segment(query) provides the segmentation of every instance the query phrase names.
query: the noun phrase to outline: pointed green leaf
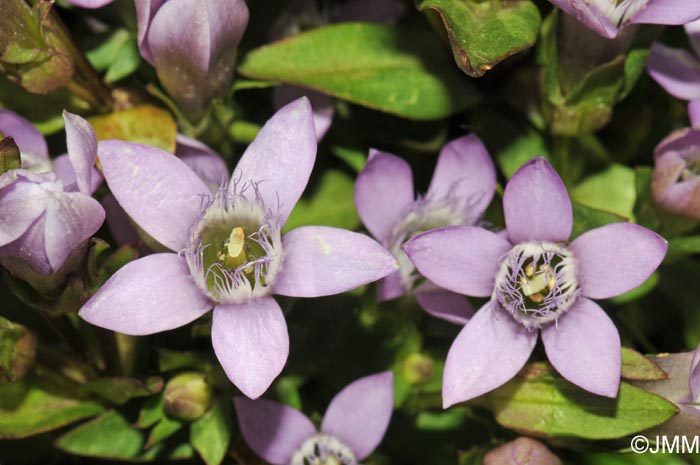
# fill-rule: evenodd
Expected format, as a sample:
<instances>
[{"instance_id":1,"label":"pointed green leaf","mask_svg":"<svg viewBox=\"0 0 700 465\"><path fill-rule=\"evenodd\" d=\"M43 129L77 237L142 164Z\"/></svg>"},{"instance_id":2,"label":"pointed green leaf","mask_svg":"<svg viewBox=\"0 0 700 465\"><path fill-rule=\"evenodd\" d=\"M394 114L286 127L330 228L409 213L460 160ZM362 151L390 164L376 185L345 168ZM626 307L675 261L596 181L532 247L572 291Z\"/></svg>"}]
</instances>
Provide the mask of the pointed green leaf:
<instances>
[{"instance_id":1,"label":"pointed green leaf","mask_svg":"<svg viewBox=\"0 0 700 465\"><path fill-rule=\"evenodd\" d=\"M467 0L416 0L416 5L419 11L433 10L439 15L450 43L456 64L467 74L474 77L479 77L509 56L533 46L537 39L541 18L538 8L531 2L527 0L506 1L502 2Z\"/></svg>"},{"instance_id":2,"label":"pointed green leaf","mask_svg":"<svg viewBox=\"0 0 700 465\"><path fill-rule=\"evenodd\" d=\"M552 436L574 436L586 439L617 439L656 426L666 421L678 413L677 407L672 403L656 395L648 393L623 382L620 387L618 398L613 399L592 394L584 390L553 373L541 370L539 366L530 365L514 379L486 396L485 401L494 414L498 423L505 427L529 434ZM542 364L550 370L548 364ZM535 369L534 373L527 371Z\"/></svg>"},{"instance_id":3,"label":"pointed green leaf","mask_svg":"<svg viewBox=\"0 0 700 465\"><path fill-rule=\"evenodd\" d=\"M143 437L140 432L132 428L127 420L118 412L110 410L97 418L81 425L58 438L55 445L63 451L78 455L114 459L125 459L137 457L141 453L143 444Z\"/></svg>"},{"instance_id":4,"label":"pointed green leaf","mask_svg":"<svg viewBox=\"0 0 700 465\"><path fill-rule=\"evenodd\" d=\"M635 173L631 168L618 164L613 164L601 172L588 177L578 184L572 192L572 199L581 204L594 208L611 212L634 221L634 207L636 196Z\"/></svg>"},{"instance_id":5,"label":"pointed green leaf","mask_svg":"<svg viewBox=\"0 0 700 465\"><path fill-rule=\"evenodd\" d=\"M573 211L573 227L570 241L588 231L605 225L617 222L625 222L625 218L610 212L593 208L574 202L572 203Z\"/></svg>"},{"instance_id":6,"label":"pointed green leaf","mask_svg":"<svg viewBox=\"0 0 700 465\"><path fill-rule=\"evenodd\" d=\"M231 418L230 414L231 406L230 402L224 398L220 398L213 405L209 411L191 425L190 436L190 441L194 448L200 455L207 465L219 465L224 457L231 439Z\"/></svg>"},{"instance_id":7,"label":"pointed green leaf","mask_svg":"<svg viewBox=\"0 0 700 465\"><path fill-rule=\"evenodd\" d=\"M442 119L465 109L475 101L475 92L468 80L456 70L450 58L442 52L440 43L431 31L421 26L401 27L370 23L344 23L312 30L249 52L240 67L240 72L250 78L279 81L310 88L344 100L407 118L419 120Z\"/></svg>"},{"instance_id":8,"label":"pointed green leaf","mask_svg":"<svg viewBox=\"0 0 700 465\"><path fill-rule=\"evenodd\" d=\"M0 316L0 383L13 382L18 381L24 378L32 367L35 359L37 338L33 333L23 326L12 322Z\"/></svg>"},{"instance_id":9,"label":"pointed green leaf","mask_svg":"<svg viewBox=\"0 0 700 465\"><path fill-rule=\"evenodd\" d=\"M21 166L21 161L19 148L12 137L3 137L0 134L0 175L10 170L19 169Z\"/></svg>"},{"instance_id":10,"label":"pointed green leaf","mask_svg":"<svg viewBox=\"0 0 700 465\"><path fill-rule=\"evenodd\" d=\"M182 428L184 424L180 421L166 416L164 416L153 428L150 432L146 443L145 448L149 449L156 444L159 443L174 434Z\"/></svg>"},{"instance_id":11,"label":"pointed green leaf","mask_svg":"<svg viewBox=\"0 0 700 465\"><path fill-rule=\"evenodd\" d=\"M138 419L136 423L136 428L147 428L155 424L165 416L164 403L163 394L151 397L145 400L140 411Z\"/></svg>"},{"instance_id":12,"label":"pointed green leaf","mask_svg":"<svg viewBox=\"0 0 700 465\"><path fill-rule=\"evenodd\" d=\"M87 396L93 394L103 398L115 404L121 405L136 397L145 397L153 394L146 385L141 381L133 378L125 377L107 377L94 380L82 386L80 390L80 395Z\"/></svg>"},{"instance_id":13,"label":"pointed green leaf","mask_svg":"<svg viewBox=\"0 0 700 465\"><path fill-rule=\"evenodd\" d=\"M167 111L149 104L144 104L125 110L114 112L108 115L93 117L88 120L95 129L98 140L116 139L156 146L171 153L175 151L177 129L175 121Z\"/></svg>"},{"instance_id":14,"label":"pointed green leaf","mask_svg":"<svg viewBox=\"0 0 700 465\"><path fill-rule=\"evenodd\" d=\"M34 372L20 382L4 384L0 385L0 438L21 438L59 428L76 421L94 416L102 412L104 408L98 403L79 399L75 388L64 379L50 373L40 368L35 368Z\"/></svg>"},{"instance_id":15,"label":"pointed green leaf","mask_svg":"<svg viewBox=\"0 0 700 465\"><path fill-rule=\"evenodd\" d=\"M668 375L657 365L651 359L646 357L634 350L626 347L622 347L621 356L622 354L622 378L639 381L653 381L667 379Z\"/></svg>"}]
</instances>

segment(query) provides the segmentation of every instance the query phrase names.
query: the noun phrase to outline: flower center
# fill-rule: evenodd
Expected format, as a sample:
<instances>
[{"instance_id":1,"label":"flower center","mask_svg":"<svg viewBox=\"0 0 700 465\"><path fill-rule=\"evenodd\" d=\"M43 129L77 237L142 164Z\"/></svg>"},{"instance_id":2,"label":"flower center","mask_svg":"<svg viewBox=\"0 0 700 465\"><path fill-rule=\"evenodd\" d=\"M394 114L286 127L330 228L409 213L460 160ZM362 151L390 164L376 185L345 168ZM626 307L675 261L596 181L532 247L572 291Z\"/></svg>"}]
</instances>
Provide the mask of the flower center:
<instances>
[{"instance_id":1,"label":"flower center","mask_svg":"<svg viewBox=\"0 0 700 465\"><path fill-rule=\"evenodd\" d=\"M401 247L406 241L423 232L443 227L458 225L472 225L478 220L478 216L473 215L472 209L473 202L462 202L453 196L449 195L441 198L424 197L419 198L411 205L411 209L403 217L402 221L394 227L389 245L389 249L399 261L402 283L406 290L410 290L419 276L413 264Z\"/></svg>"},{"instance_id":2,"label":"flower center","mask_svg":"<svg viewBox=\"0 0 700 465\"><path fill-rule=\"evenodd\" d=\"M700 149L697 147L692 147L680 155L684 158L686 164L684 168L679 177L678 181L681 182L696 179L700 174Z\"/></svg>"},{"instance_id":3,"label":"flower center","mask_svg":"<svg viewBox=\"0 0 700 465\"><path fill-rule=\"evenodd\" d=\"M290 465L359 465L352 451L345 445L333 437L321 434L318 434L306 440L292 458Z\"/></svg>"},{"instance_id":4,"label":"flower center","mask_svg":"<svg viewBox=\"0 0 700 465\"><path fill-rule=\"evenodd\" d=\"M494 292L493 297L520 323L529 328L535 328L555 320L573 305L579 293L574 260L571 252L566 248L558 244L546 242L530 242L516 245L505 257L496 276Z\"/></svg>"},{"instance_id":5,"label":"flower center","mask_svg":"<svg viewBox=\"0 0 700 465\"><path fill-rule=\"evenodd\" d=\"M276 216L266 208L255 187L247 184L239 191L228 192L225 188L220 189L215 196L204 209L199 221L192 230L190 244L184 253L188 265L197 285L214 300L221 303L234 303L269 294L270 287L280 266L282 253L280 228Z\"/></svg>"},{"instance_id":6,"label":"flower center","mask_svg":"<svg viewBox=\"0 0 700 465\"><path fill-rule=\"evenodd\" d=\"M642 10L647 6L649 0L585 0L582 2L597 10L618 27L625 25Z\"/></svg>"}]
</instances>

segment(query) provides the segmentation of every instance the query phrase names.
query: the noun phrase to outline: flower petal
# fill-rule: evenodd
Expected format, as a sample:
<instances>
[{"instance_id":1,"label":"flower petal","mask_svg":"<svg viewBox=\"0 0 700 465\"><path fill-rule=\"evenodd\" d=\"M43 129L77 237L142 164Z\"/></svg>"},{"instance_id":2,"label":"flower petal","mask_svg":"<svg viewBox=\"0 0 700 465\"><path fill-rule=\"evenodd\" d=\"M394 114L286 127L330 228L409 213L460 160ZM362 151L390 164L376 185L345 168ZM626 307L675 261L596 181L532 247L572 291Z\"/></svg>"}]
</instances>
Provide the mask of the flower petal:
<instances>
[{"instance_id":1,"label":"flower petal","mask_svg":"<svg viewBox=\"0 0 700 465\"><path fill-rule=\"evenodd\" d=\"M513 247L509 242L491 231L471 226L453 226L425 232L416 236L404 244L403 248L422 275L439 286L457 293L478 297L489 297L494 289L494 280L500 264L501 257Z\"/></svg>"},{"instance_id":2,"label":"flower petal","mask_svg":"<svg viewBox=\"0 0 700 465\"><path fill-rule=\"evenodd\" d=\"M689 380L689 385L692 396L693 402L697 402L700 401L700 344L695 351L693 355L691 366L691 370Z\"/></svg>"},{"instance_id":3,"label":"flower petal","mask_svg":"<svg viewBox=\"0 0 700 465\"><path fill-rule=\"evenodd\" d=\"M700 98L695 100L691 100L688 104L688 113L691 126L694 130L700 130Z\"/></svg>"},{"instance_id":4,"label":"flower petal","mask_svg":"<svg viewBox=\"0 0 700 465\"><path fill-rule=\"evenodd\" d=\"M503 206L507 229L511 242L516 243L532 241L543 241L560 242L567 241L571 233L573 220L572 205L567 191L560 177L548 162L543 157L537 157L529 161L518 170L509 181L504 191Z\"/></svg>"},{"instance_id":5,"label":"flower petal","mask_svg":"<svg viewBox=\"0 0 700 465\"><path fill-rule=\"evenodd\" d=\"M494 164L481 140L476 135L469 135L454 140L444 146L440 153L435 170L428 192L428 196L443 197L449 194L461 200L463 208L468 209L475 220L479 218L490 203L495 192L496 180L496 173Z\"/></svg>"},{"instance_id":6,"label":"flower petal","mask_svg":"<svg viewBox=\"0 0 700 465\"><path fill-rule=\"evenodd\" d=\"M146 256L129 263L117 271L80 310L79 315L91 324L126 334L137 335L147 335L180 327L198 318L211 309L212 305L195 284L184 259L175 254L165 253Z\"/></svg>"},{"instance_id":7,"label":"flower petal","mask_svg":"<svg viewBox=\"0 0 700 465\"><path fill-rule=\"evenodd\" d=\"M67 2L76 6L85 8L94 9L99 8L108 4L114 0L66 0Z\"/></svg>"},{"instance_id":8,"label":"flower petal","mask_svg":"<svg viewBox=\"0 0 700 465\"><path fill-rule=\"evenodd\" d=\"M525 465L529 464L536 465L563 465L557 456L552 453L544 444L536 440L525 437L519 437L494 449L487 453L484 457L483 465Z\"/></svg>"},{"instance_id":9,"label":"flower petal","mask_svg":"<svg viewBox=\"0 0 700 465\"><path fill-rule=\"evenodd\" d=\"M683 352L681 353L669 353L656 355L651 357L651 361L657 365L667 375L667 379L648 381L633 381L634 385L644 390L658 395L672 402L676 405L693 402L693 398L691 388L689 381L692 381L692 365L694 356L694 352ZM689 373L691 377L689 380Z\"/></svg>"},{"instance_id":10,"label":"flower petal","mask_svg":"<svg viewBox=\"0 0 700 465\"><path fill-rule=\"evenodd\" d=\"M106 214L106 221L112 236L118 247L119 246L138 243L141 239L130 218L119 204L111 193L107 193L102 200L102 204Z\"/></svg>"},{"instance_id":11,"label":"flower petal","mask_svg":"<svg viewBox=\"0 0 700 465\"><path fill-rule=\"evenodd\" d=\"M603 396L616 398L619 386L621 371L621 343L617 329L606 313L595 302L580 296L576 303L563 315L556 322L541 329L542 338L549 361L564 378L590 392Z\"/></svg>"},{"instance_id":12,"label":"flower petal","mask_svg":"<svg viewBox=\"0 0 700 465\"><path fill-rule=\"evenodd\" d=\"M289 353L289 337L284 316L277 302L272 297L262 297L238 304L220 305L215 306L212 327L212 343L218 359L230 380L248 397L256 398L262 395L283 369Z\"/></svg>"},{"instance_id":13,"label":"flower petal","mask_svg":"<svg viewBox=\"0 0 700 465\"><path fill-rule=\"evenodd\" d=\"M610 14L606 14L595 2L584 0L550 0L550 2L561 9L568 14L576 18L576 20L582 23L587 27L605 38L612 39L616 37L619 31L617 25L612 19Z\"/></svg>"},{"instance_id":14,"label":"flower petal","mask_svg":"<svg viewBox=\"0 0 700 465\"><path fill-rule=\"evenodd\" d=\"M329 129L333 119L334 113L333 99L326 95L316 91L292 85L282 84L274 88L273 93L273 100L276 108L280 108L289 103L302 97L306 96L309 100L312 106L314 123L317 141L321 140Z\"/></svg>"},{"instance_id":15,"label":"flower petal","mask_svg":"<svg viewBox=\"0 0 700 465\"><path fill-rule=\"evenodd\" d=\"M411 169L407 162L397 156L371 149L369 158L365 166L358 176L356 181L354 197L356 206L360 217L367 230L384 245L388 245L393 229L399 222L403 211L414 202L414 189Z\"/></svg>"},{"instance_id":16,"label":"flower petal","mask_svg":"<svg viewBox=\"0 0 700 465\"><path fill-rule=\"evenodd\" d=\"M209 195L209 190L202 180L175 156L157 148L140 144L112 140L101 142L98 147L98 153L106 181L118 202L134 221L151 236L159 242L172 250L179 251L187 244L189 229L198 218L202 207L202 195Z\"/></svg>"},{"instance_id":17,"label":"flower petal","mask_svg":"<svg viewBox=\"0 0 700 465\"><path fill-rule=\"evenodd\" d=\"M232 179L232 187L235 182L249 182L257 183L265 205L273 210L279 206L279 213L284 223L306 187L315 162L317 146L311 106L308 98L301 98L287 105L276 112L262 128L253 142L249 145L235 169Z\"/></svg>"},{"instance_id":18,"label":"flower petal","mask_svg":"<svg viewBox=\"0 0 700 465\"><path fill-rule=\"evenodd\" d=\"M105 211L98 201L88 196L78 192L68 192L48 191L46 199L44 245L46 256L50 265L53 270L58 270L72 251L89 238L102 226L105 218Z\"/></svg>"},{"instance_id":19,"label":"flower petal","mask_svg":"<svg viewBox=\"0 0 700 465\"><path fill-rule=\"evenodd\" d=\"M688 37L690 44L696 54L696 55L700 56L700 19L685 24L684 28Z\"/></svg>"},{"instance_id":20,"label":"flower petal","mask_svg":"<svg viewBox=\"0 0 700 465\"><path fill-rule=\"evenodd\" d=\"M656 42L651 47L646 64L647 70L650 76L670 94L680 99L691 100L700 98L700 61L687 50L672 48Z\"/></svg>"},{"instance_id":21,"label":"flower petal","mask_svg":"<svg viewBox=\"0 0 700 465\"><path fill-rule=\"evenodd\" d=\"M700 3L686 0L649 0L646 6L632 19L631 23L640 24L682 25L700 18Z\"/></svg>"},{"instance_id":22,"label":"flower petal","mask_svg":"<svg viewBox=\"0 0 700 465\"><path fill-rule=\"evenodd\" d=\"M59 156L53 160L53 170L56 176L63 184L66 191L78 191L76 175L72 164L67 153L63 155ZM100 172L93 166L89 177L90 178L89 191L85 193L89 195L93 194L99 187L103 181L103 178Z\"/></svg>"},{"instance_id":23,"label":"flower petal","mask_svg":"<svg viewBox=\"0 0 700 465\"><path fill-rule=\"evenodd\" d=\"M273 293L296 297L314 297L335 294L354 289L387 276L398 269L397 260L377 242L365 235L331 227L307 226L294 229L283 236L284 261L274 284Z\"/></svg>"},{"instance_id":24,"label":"flower petal","mask_svg":"<svg viewBox=\"0 0 700 465\"><path fill-rule=\"evenodd\" d=\"M48 151L48 147L45 139L41 133L28 121L17 114L9 110L0 109L0 131L6 137L12 137L20 150L23 154L31 156L45 163L49 163ZM31 166L25 166L25 161L23 156L23 168L31 168Z\"/></svg>"},{"instance_id":25,"label":"flower petal","mask_svg":"<svg viewBox=\"0 0 700 465\"><path fill-rule=\"evenodd\" d=\"M153 17L157 11L167 0L135 0L135 5L137 17L138 41L141 56L153 66L154 62L152 55L148 46L147 35L150 24Z\"/></svg>"},{"instance_id":26,"label":"flower petal","mask_svg":"<svg viewBox=\"0 0 700 465\"><path fill-rule=\"evenodd\" d=\"M213 193L226 183L229 177L227 165L223 159L209 147L202 143L194 139L178 134L175 155L183 161L196 174L201 178Z\"/></svg>"},{"instance_id":27,"label":"flower petal","mask_svg":"<svg viewBox=\"0 0 700 465\"><path fill-rule=\"evenodd\" d=\"M78 190L84 194L89 195L92 193L92 185L91 178L97 154L97 140L95 132L92 126L84 119L77 115L64 111L63 114L65 125L66 137L68 156L74 171Z\"/></svg>"},{"instance_id":28,"label":"flower petal","mask_svg":"<svg viewBox=\"0 0 700 465\"><path fill-rule=\"evenodd\" d=\"M405 294L406 290L402 282L401 271L396 271L377 282L377 302L383 302L397 298Z\"/></svg>"},{"instance_id":29,"label":"flower petal","mask_svg":"<svg viewBox=\"0 0 700 465\"><path fill-rule=\"evenodd\" d=\"M255 453L266 461L276 465L288 465L296 451L300 449L304 441L316 434L316 428L307 416L295 409L266 399L253 400L239 396L234 398L234 402L240 430L246 443Z\"/></svg>"},{"instance_id":30,"label":"flower petal","mask_svg":"<svg viewBox=\"0 0 700 465\"><path fill-rule=\"evenodd\" d=\"M442 395L444 408L482 395L502 385L514 377L527 361L537 341L537 332L528 330L518 323L495 303L489 302L480 309L462 329L449 350L445 364Z\"/></svg>"},{"instance_id":31,"label":"flower petal","mask_svg":"<svg viewBox=\"0 0 700 465\"><path fill-rule=\"evenodd\" d=\"M379 445L388 427L392 414L394 393L392 372L387 371L358 379L347 386L334 397L325 413L321 427L321 432L338 439L352 450L358 460L363 460Z\"/></svg>"},{"instance_id":32,"label":"flower petal","mask_svg":"<svg viewBox=\"0 0 700 465\"><path fill-rule=\"evenodd\" d=\"M595 299L610 298L624 293L642 284L658 267L665 257L668 247L666 240L658 234L639 225L627 223L613 223L587 232L575 239L569 246L574 255L579 283L584 295Z\"/></svg>"},{"instance_id":33,"label":"flower petal","mask_svg":"<svg viewBox=\"0 0 700 465\"><path fill-rule=\"evenodd\" d=\"M455 324L462 325L466 324L476 311L464 296L439 287L428 281L419 286L415 291L415 298L419 305L428 313L436 317Z\"/></svg>"},{"instance_id":34,"label":"flower petal","mask_svg":"<svg viewBox=\"0 0 700 465\"><path fill-rule=\"evenodd\" d=\"M18 180L0 191L0 247L8 244L14 241L24 234L27 230L42 214L45 210L46 206L46 192L35 183Z\"/></svg>"}]
</instances>

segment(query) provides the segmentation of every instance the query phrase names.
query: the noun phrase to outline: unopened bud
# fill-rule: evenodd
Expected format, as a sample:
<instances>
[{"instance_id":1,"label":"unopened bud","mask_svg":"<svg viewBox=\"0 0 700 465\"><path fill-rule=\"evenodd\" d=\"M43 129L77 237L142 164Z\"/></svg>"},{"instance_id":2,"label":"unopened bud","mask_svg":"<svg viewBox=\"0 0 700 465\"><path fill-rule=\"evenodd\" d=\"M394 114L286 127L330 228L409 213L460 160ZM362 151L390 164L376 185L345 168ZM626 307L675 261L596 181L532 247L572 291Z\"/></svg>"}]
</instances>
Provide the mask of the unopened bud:
<instances>
[{"instance_id":1,"label":"unopened bud","mask_svg":"<svg viewBox=\"0 0 700 465\"><path fill-rule=\"evenodd\" d=\"M189 421L195 420L202 416L210 407L212 400L212 388L207 382L204 374L195 372L188 372L177 375L168 382L165 388L164 396L166 412L171 416L180 420Z\"/></svg>"},{"instance_id":2,"label":"unopened bud","mask_svg":"<svg viewBox=\"0 0 700 465\"><path fill-rule=\"evenodd\" d=\"M18 381L25 377L32 367L35 359L37 339L33 333L24 327L20 325L0 317L0 383Z\"/></svg>"},{"instance_id":3,"label":"unopened bud","mask_svg":"<svg viewBox=\"0 0 700 465\"><path fill-rule=\"evenodd\" d=\"M527 464L550 465L561 465L561 461L546 446L540 442L526 437L520 437L497 448L489 452L484 458L484 465L523 465Z\"/></svg>"},{"instance_id":4,"label":"unopened bud","mask_svg":"<svg viewBox=\"0 0 700 465\"><path fill-rule=\"evenodd\" d=\"M404 360L403 367L403 376L411 385L423 384L429 381L433 376L435 369L435 364L432 358L426 355L418 353L413 353Z\"/></svg>"}]
</instances>

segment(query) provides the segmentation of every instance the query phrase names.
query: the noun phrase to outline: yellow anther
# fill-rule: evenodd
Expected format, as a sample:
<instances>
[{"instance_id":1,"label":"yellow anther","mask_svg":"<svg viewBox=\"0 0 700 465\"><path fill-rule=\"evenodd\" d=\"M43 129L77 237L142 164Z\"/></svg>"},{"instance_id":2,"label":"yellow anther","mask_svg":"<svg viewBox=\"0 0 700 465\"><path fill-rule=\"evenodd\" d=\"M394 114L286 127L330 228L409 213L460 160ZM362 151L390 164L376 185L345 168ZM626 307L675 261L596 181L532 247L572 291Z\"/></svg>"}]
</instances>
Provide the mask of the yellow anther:
<instances>
[{"instance_id":1,"label":"yellow anther","mask_svg":"<svg viewBox=\"0 0 700 465\"><path fill-rule=\"evenodd\" d=\"M245 241L245 236L243 228L239 227L235 227L231 232L227 246L228 256L232 258L236 258L240 256L243 252Z\"/></svg>"},{"instance_id":2,"label":"yellow anther","mask_svg":"<svg viewBox=\"0 0 700 465\"><path fill-rule=\"evenodd\" d=\"M543 302L544 298L544 297L541 293L537 293L530 296L529 297L532 302L540 304L539 303Z\"/></svg>"},{"instance_id":3,"label":"yellow anther","mask_svg":"<svg viewBox=\"0 0 700 465\"><path fill-rule=\"evenodd\" d=\"M525 273L528 277L532 277L534 273L534 266L530 264L525 267Z\"/></svg>"},{"instance_id":4,"label":"yellow anther","mask_svg":"<svg viewBox=\"0 0 700 465\"><path fill-rule=\"evenodd\" d=\"M548 284L548 288L551 290L553 289L556 283L554 276L550 277Z\"/></svg>"}]
</instances>

